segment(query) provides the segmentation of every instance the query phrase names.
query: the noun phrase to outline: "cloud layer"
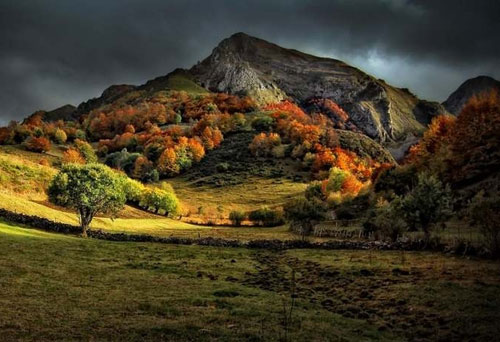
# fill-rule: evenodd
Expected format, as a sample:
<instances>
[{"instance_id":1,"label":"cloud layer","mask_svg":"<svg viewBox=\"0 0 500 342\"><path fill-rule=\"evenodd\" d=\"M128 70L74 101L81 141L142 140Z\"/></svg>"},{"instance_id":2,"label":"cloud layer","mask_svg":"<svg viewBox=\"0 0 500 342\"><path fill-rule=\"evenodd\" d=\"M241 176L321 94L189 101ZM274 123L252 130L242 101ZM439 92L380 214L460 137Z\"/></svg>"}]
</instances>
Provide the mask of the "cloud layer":
<instances>
[{"instance_id":1,"label":"cloud layer","mask_svg":"<svg viewBox=\"0 0 500 342\"><path fill-rule=\"evenodd\" d=\"M0 125L11 119L20 119L38 109L52 109L67 103L75 104L98 95L109 85L120 83L140 84L151 78L165 74L177 67L188 67L207 56L220 40L236 32L242 31L279 44L314 54L341 59L397 86L407 87L422 98L442 101L466 79L483 73L500 79L500 19L500 4L497 0L412 1L399 0L261 1L127 0L106 1L24 0L2 0L0 7Z\"/></svg>"}]
</instances>

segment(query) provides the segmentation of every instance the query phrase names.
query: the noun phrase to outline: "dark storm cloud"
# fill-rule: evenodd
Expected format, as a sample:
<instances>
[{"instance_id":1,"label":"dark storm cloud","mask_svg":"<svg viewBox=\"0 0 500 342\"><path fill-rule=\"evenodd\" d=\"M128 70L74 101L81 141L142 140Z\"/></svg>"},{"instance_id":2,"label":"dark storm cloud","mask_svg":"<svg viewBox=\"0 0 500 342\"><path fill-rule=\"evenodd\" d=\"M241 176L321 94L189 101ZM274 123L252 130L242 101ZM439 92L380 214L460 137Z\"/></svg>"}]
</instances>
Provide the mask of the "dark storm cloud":
<instances>
[{"instance_id":1,"label":"dark storm cloud","mask_svg":"<svg viewBox=\"0 0 500 342\"><path fill-rule=\"evenodd\" d=\"M464 80L481 73L500 78L500 26L498 1L406 1L402 0L268 1L142 1L122 0L118 1L0 0L0 123L13 118L19 119L39 108L50 109L68 103L76 104L91 97L97 96L112 83L142 83L148 79L165 74L177 67L188 67L207 56L219 41L235 32L243 31L285 46L316 54L342 59L398 86L408 87L420 96L441 101Z\"/></svg>"}]
</instances>

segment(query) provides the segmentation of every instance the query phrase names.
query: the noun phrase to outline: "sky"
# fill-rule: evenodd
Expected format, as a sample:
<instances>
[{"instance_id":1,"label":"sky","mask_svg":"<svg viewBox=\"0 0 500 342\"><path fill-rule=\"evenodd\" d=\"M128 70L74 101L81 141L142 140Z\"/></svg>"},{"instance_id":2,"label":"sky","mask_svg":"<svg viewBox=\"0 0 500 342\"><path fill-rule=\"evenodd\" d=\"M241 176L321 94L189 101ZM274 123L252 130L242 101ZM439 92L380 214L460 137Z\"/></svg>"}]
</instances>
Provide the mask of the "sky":
<instances>
[{"instance_id":1,"label":"sky","mask_svg":"<svg viewBox=\"0 0 500 342\"><path fill-rule=\"evenodd\" d=\"M75 105L90 98L99 96L111 84L142 84L149 79L166 74L178 67L188 68L206 57L221 40L237 32L243 32L284 46L316 55L340 59L396 86L408 88L422 98L441 102L466 79L480 75L488 75L500 80L500 1L496 0L324 0L312 1L284 0L214 0L208 1L177 0L0 0L0 125L13 119L19 120L39 109L51 110L67 103Z\"/></svg>"}]
</instances>

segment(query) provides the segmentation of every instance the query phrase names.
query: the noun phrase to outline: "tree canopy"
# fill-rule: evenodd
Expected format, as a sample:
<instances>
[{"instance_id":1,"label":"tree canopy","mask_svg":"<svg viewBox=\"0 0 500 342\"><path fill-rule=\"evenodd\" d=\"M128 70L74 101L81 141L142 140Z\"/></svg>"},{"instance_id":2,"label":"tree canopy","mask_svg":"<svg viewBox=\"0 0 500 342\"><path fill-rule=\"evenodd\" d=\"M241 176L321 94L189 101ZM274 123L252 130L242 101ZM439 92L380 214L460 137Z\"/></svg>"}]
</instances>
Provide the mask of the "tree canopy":
<instances>
[{"instance_id":1,"label":"tree canopy","mask_svg":"<svg viewBox=\"0 0 500 342\"><path fill-rule=\"evenodd\" d=\"M111 169L101 164L88 164L84 165L72 164L65 164L61 169L59 173L54 177L49 186L48 191L49 198L52 203L68 208L76 210L82 230L82 235L86 237L88 228L94 216L99 213L104 213L113 215L123 208L126 198L123 184Z\"/></svg>"}]
</instances>

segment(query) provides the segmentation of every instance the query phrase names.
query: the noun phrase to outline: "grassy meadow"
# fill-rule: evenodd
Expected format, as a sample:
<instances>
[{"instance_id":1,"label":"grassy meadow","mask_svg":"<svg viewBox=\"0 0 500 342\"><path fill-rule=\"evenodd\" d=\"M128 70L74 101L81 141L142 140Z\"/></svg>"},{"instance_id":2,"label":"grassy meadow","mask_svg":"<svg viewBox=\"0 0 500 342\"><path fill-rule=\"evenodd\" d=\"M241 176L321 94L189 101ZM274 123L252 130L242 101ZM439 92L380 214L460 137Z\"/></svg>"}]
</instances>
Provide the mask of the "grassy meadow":
<instances>
[{"instance_id":1,"label":"grassy meadow","mask_svg":"<svg viewBox=\"0 0 500 342\"><path fill-rule=\"evenodd\" d=\"M428 339L433 340L494 340L500 331L498 326L490 323L500 320L500 270L498 263L463 259L438 254L389 252L293 250L282 252L229 248L165 245L150 243L115 243L55 234L24 228L0 222L0 335L3 341L31 341L108 340L123 341L186 340L209 341L231 340L246 341L370 341L375 340L392 341Z\"/></svg>"}]
</instances>

